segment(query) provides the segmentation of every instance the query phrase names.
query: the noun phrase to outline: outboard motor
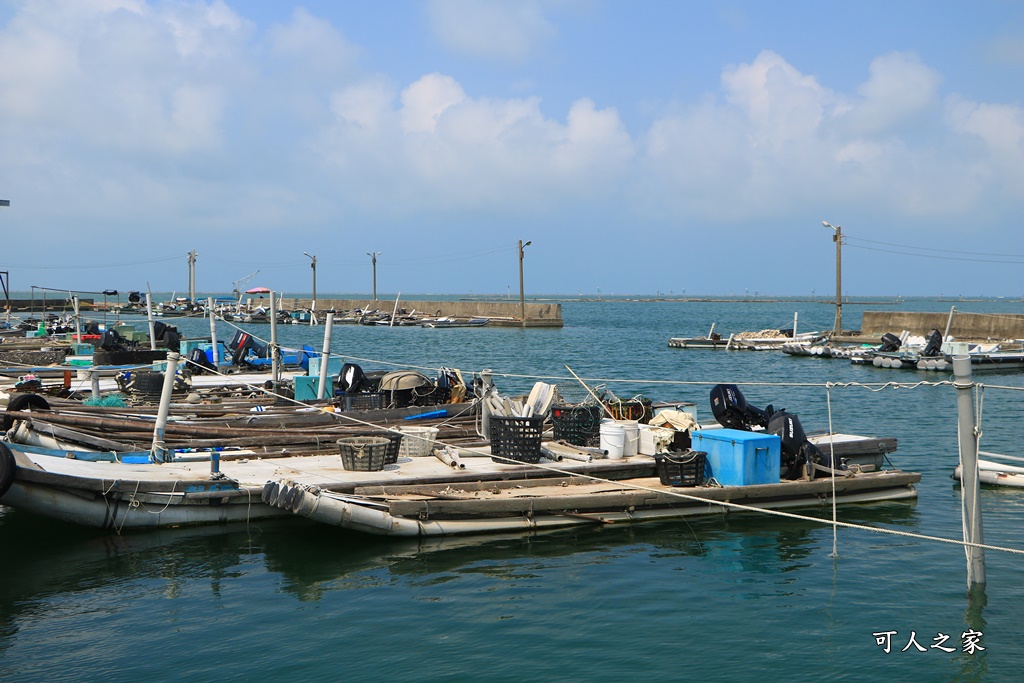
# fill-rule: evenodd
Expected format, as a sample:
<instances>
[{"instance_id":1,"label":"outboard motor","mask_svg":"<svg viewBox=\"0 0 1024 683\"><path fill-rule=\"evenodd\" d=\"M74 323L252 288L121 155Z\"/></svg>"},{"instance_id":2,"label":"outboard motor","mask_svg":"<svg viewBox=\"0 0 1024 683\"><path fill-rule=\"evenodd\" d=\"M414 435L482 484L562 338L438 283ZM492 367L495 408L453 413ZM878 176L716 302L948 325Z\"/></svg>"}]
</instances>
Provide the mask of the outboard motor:
<instances>
[{"instance_id":1,"label":"outboard motor","mask_svg":"<svg viewBox=\"0 0 1024 683\"><path fill-rule=\"evenodd\" d=\"M345 393L351 394L359 392L362 386L364 378L364 374L360 366L352 363L344 363L339 374L338 383L338 388Z\"/></svg>"},{"instance_id":2,"label":"outboard motor","mask_svg":"<svg viewBox=\"0 0 1024 683\"><path fill-rule=\"evenodd\" d=\"M769 419L775 411L770 404L764 411L749 405L739 388L733 384L721 384L716 386L711 390L710 399L712 411L716 420L724 427L749 431L755 426L767 427Z\"/></svg>"},{"instance_id":3,"label":"outboard motor","mask_svg":"<svg viewBox=\"0 0 1024 683\"><path fill-rule=\"evenodd\" d=\"M197 348L193 348L189 353L187 357L188 362L188 366L193 374L202 374L216 370L212 363L208 358L204 350Z\"/></svg>"},{"instance_id":4,"label":"outboard motor","mask_svg":"<svg viewBox=\"0 0 1024 683\"><path fill-rule=\"evenodd\" d=\"M819 464L835 469L831 459L807 439L806 435L797 416L784 411L780 411L772 415L767 427L767 432L780 436L781 444L781 452L780 475L782 479L798 479L803 473L803 465L808 464ZM814 470L810 470L812 478Z\"/></svg>"},{"instance_id":5,"label":"outboard motor","mask_svg":"<svg viewBox=\"0 0 1024 683\"><path fill-rule=\"evenodd\" d=\"M941 333L937 330L933 329L929 334L927 339L927 343L922 353L922 356L929 357L935 357L943 355L941 349L942 341L943 341Z\"/></svg>"},{"instance_id":6,"label":"outboard motor","mask_svg":"<svg viewBox=\"0 0 1024 683\"><path fill-rule=\"evenodd\" d=\"M109 329L104 331L100 339L99 348L108 351L121 351L125 350L124 340L114 329Z\"/></svg>"},{"instance_id":7,"label":"outboard motor","mask_svg":"<svg viewBox=\"0 0 1024 683\"><path fill-rule=\"evenodd\" d=\"M902 343L899 337L890 333L886 333L881 338L881 345L878 350L881 352L892 353L898 351Z\"/></svg>"},{"instance_id":8,"label":"outboard motor","mask_svg":"<svg viewBox=\"0 0 1024 683\"><path fill-rule=\"evenodd\" d=\"M231 353L232 365L241 365L246 355L246 352L253 343L250 335L240 330L237 330L227 345L228 349Z\"/></svg>"}]
</instances>

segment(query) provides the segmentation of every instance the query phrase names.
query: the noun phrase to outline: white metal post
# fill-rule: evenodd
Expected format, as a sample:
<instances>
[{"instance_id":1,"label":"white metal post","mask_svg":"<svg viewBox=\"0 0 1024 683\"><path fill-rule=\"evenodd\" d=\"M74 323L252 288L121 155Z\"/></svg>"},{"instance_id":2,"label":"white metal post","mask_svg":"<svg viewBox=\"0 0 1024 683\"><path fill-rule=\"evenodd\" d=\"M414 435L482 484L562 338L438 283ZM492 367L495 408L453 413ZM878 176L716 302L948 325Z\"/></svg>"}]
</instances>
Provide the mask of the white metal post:
<instances>
[{"instance_id":1,"label":"white metal post","mask_svg":"<svg viewBox=\"0 0 1024 683\"><path fill-rule=\"evenodd\" d=\"M219 358L218 345L216 333L216 313L214 309L212 296L208 298L207 310L209 317L210 332L212 345L212 362L216 369L219 365Z\"/></svg>"},{"instance_id":2,"label":"white metal post","mask_svg":"<svg viewBox=\"0 0 1024 683\"><path fill-rule=\"evenodd\" d=\"M964 518L965 541L969 544L984 544L984 540L978 470L978 448L973 395L974 386L969 355L958 355L953 357L954 385L957 390L959 447L960 452L962 511ZM968 545L966 549L967 559L967 574L969 588L975 584L986 584L984 549Z\"/></svg>"}]
</instances>

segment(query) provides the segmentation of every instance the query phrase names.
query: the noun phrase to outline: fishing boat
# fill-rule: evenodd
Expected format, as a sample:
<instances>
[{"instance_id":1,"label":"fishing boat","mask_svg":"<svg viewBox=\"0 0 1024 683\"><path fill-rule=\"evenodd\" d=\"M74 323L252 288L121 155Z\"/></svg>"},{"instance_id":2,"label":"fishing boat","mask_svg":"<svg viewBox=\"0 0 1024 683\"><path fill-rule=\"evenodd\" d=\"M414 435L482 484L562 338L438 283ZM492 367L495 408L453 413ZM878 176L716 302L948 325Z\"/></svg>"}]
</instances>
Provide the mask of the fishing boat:
<instances>
[{"instance_id":1,"label":"fishing boat","mask_svg":"<svg viewBox=\"0 0 1024 683\"><path fill-rule=\"evenodd\" d=\"M1019 488L1024 488L1024 466L1016 465L990 460L978 459L978 481L983 484ZM958 481L962 481L962 465L957 465L951 477ZM1000 456L1005 458L1008 456Z\"/></svg>"},{"instance_id":2,"label":"fishing boat","mask_svg":"<svg viewBox=\"0 0 1024 683\"><path fill-rule=\"evenodd\" d=\"M431 328L448 328L479 327L486 326L491 320L485 317L476 317L462 318L451 316L443 316L433 319L425 320L419 323L422 327Z\"/></svg>"}]
</instances>

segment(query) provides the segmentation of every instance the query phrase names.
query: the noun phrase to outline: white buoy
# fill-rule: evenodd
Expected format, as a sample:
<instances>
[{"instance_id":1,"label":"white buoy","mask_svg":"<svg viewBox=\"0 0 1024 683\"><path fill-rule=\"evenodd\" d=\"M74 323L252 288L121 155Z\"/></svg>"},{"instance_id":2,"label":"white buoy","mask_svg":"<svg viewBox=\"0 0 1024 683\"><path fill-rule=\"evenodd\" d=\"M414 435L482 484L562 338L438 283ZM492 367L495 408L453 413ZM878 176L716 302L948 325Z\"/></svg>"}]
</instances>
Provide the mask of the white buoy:
<instances>
[{"instance_id":1,"label":"white buoy","mask_svg":"<svg viewBox=\"0 0 1024 683\"><path fill-rule=\"evenodd\" d=\"M898 359L893 359L891 362L891 367L897 369L901 368L902 366L902 361Z\"/></svg>"},{"instance_id":2,"label":"white buoy","mask_svg":"<svg viewBox=\"0 0 1024 683\"><path fill-rule=\"evenodd\" d=\"M879 356L875 356L872 361L872 364L876 367L882 367L883 361L882 357Z\"/></svg>"},{"instance_id":3,"label":"white buoy","mask_svg":"<svg viewBox=\"0 0 1024 683\"><path fill-rule=\"evenodd\" d=\"M920 359L919 361L918 359L916 366L918 370L924 370L928 369L927 361L923 360L925 359Z\"/></svg>"},{"instance_id":4,"label":"white buoy","mask_svg":"<svg viewBox=\"0 0 1024 683\"><path fill-rule=\"evenodd\" d=\"M881 367L886 368L891 368L892 364L892 360L889 358L883 358L881 362Z\"/></svg>"}]
</instances>

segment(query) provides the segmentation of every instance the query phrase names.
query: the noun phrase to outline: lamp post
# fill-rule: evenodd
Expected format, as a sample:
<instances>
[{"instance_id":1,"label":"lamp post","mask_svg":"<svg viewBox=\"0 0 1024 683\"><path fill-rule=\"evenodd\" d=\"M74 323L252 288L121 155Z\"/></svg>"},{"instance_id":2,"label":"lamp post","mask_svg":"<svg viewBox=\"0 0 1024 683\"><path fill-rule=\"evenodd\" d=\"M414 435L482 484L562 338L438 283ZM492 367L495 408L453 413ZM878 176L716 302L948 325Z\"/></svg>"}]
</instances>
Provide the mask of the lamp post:
<instances>
[{"instance_id":1,"label":"lamp post","mask_svg":"<svg viewBox=\"0 0 1024 683\"><path fill-rule=\"evenodd\" d=\"M519 271L520 297L521 323L524 329L526 325L525 304L524 288L523 269L524 248L531 245L533 241L528 241L524 244L522 240L518 240L518 247Z\"/></svg>"},{"instance_id":2,"label":"lamp post","mask_svg":"<svg viewBox=\"0 0 1024 683\"><path fill-rule=\"evenodd\" d=\"M822 221L823 226L834 230L833 240L836 244L836 309L834 329L834 335L840 335L842 332L842 311L841 288L841 248L843 241L841 226L834 226L826 221Z\"/></svg>"},{"instance_id":3,"label":"lamp post","mask_svg":"<svg viewBox=\"0 0 1024 683\"><path fill-rule=\"evenodd\" d=\"M376 272L377 258L382 252L376 251L378 252L367 252L367 255L371 257L373 269L373 300L376 301L377 299Z\"/></svg>"},{"instance_id":4,"label":"lamp post","mask_svg":"<svg viewBox=\"0 0 1024 683\"><path fill-rule=\"evenodd\" d=\"M305 256L311 259L312 277L312 301L311 310L315 312L317 296L316 283L316 269L317 259L315 255L311 255L306 252L303 252Z\"/></svg>"}]
</instances>

